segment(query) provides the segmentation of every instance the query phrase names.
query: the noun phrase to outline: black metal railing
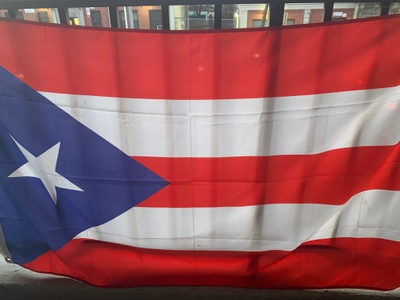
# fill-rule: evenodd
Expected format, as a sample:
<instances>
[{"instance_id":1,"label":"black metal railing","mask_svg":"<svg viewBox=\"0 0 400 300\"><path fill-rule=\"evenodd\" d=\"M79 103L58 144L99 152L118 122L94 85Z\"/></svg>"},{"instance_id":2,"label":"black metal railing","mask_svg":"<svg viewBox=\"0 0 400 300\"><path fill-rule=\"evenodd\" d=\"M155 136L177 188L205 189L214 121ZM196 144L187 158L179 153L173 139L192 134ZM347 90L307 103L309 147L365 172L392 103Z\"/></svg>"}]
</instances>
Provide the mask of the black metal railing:
<instances>
[{"instance_id":1,"label":"black metal railing","mask_svg":"<svg viewBox=\"0 0 400 300\"><path fill-rule=\"evenodd\" d=\"M120 6L160 6L162 14L162 29L170 29L169 6L174 5L210 4L214 5L214 28L219 30L222 26L222 5L227 4L247 4L248 2L256 4L269 4L269 16L270 14L269 26L278 26L282 25L286 3L297 3L301 4L310 3L324 3L324 22L330 22L332 19L333 8L335 3L353 3L366 2L361 0L344 0L340 1L328 0L253 0L249 1L231 0L201 0L197 1L189 0L0 0L0 9L7 9L10 18L17 18L18 9L35 8L58 8L59 19L61 24L68 24L68 8L77 7L108 7L110 19L111 27L118 28L118 19L117 8ZM388 15L391 3L395 2L399 4L400 0L373 0L374 3L379 3L381 7L381 11L380 15Z\"/></svg>"}]
</instances>

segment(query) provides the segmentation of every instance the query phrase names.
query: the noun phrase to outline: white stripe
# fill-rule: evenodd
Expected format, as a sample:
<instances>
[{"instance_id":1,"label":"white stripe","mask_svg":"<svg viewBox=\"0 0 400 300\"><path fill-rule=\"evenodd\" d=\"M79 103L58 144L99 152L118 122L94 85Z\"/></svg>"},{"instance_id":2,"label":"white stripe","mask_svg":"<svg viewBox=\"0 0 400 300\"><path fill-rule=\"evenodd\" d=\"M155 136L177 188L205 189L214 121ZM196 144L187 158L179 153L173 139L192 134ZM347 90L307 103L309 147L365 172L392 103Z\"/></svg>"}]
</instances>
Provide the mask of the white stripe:
<instances>
[{"instance_id":1,"label":"white stripe","mask_svg":"<svg viewBox=\"0 0 400 300\"><path fill-rule=\"evenodd\" d=\"M293 154L314 154L334 149L358 146L387 145L396 144L400 139L400 87L373 90L344 92L327 94L260 99L213 100L171 100L129 99L46 93L41 93L61 107L79 121L131 156L184 157L205 157L258 156Z\"/></svg>"},{"instance_id":2,"label":"white stripe","mask_svg":"<svg viewBox=\"0 0 400 300\"><path fill-rule=\"evenodd\" d=\"M103 225L89 229L80 234L75 238L88 238L92 239L144 248L179 250L251 251L282 250L290 251L307 241L339 237L359 237L379 238L400 241L400 219L398 215L400 208L400 192L380 190L372 190L355 195L345 205L299 204L276 204L256 206L207 208L148 208L136 207Z\"/></svg>"}]
</instances>

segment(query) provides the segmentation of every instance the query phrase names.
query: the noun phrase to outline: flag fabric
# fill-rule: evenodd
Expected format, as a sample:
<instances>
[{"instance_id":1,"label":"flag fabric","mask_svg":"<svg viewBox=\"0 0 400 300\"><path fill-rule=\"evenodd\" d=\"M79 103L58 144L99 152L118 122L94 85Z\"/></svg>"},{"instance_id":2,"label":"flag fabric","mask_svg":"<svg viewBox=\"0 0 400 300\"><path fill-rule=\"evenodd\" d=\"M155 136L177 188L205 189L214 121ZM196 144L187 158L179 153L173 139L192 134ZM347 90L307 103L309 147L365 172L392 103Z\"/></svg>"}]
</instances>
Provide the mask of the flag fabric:
<instances>
[{"instance_id":1,"label":"flag fabric","mask_svg":"<svg viewBox=\"0 0 400 300\"><path fill-rule=\"evenodd\" d=\"M390 289L400 286L400 55L400 18L391 16L349 22L249 30L166 32L85 28L14 21L0 19L0 228L0 251L6 259L32 270L69 276L94 285L111 287L154 285L209 285L266 288L314 288L347 287Z\"/></svg>"}]
</instances>

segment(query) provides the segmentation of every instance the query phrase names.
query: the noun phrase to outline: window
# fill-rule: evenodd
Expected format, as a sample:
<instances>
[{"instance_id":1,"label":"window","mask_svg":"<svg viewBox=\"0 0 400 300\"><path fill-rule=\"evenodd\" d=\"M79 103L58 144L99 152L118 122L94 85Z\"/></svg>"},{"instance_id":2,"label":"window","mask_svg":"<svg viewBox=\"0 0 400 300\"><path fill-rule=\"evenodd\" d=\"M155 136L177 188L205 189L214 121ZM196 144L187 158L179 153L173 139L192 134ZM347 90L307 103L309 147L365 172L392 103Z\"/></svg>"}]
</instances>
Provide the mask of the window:
<instances>
[{"instance_id":1,"label":"window","mask_svg":"<svg viewBox=\"0 0 400 300\"><path fill-rule=\"evenodd\" d=\"M161 10L149 10L150 25L150 29L162 29L162 15Z\"/></svg>"},{"instance_id":2,"label":"window","mask_svg":"<svg viewBox=\"0 0 400 300\"><path fill-rule=\"evenodd\" d=\"M127 28L126 25L125 15L125 11L123 10L119 10L118 13L119 18L120 28Z\"/></svg>"},{"instance_id":3,"label":"window","mask_svg":"<svg viewBox=\"0 0 400 300\"><path fill-rule=\"evenodd\" d=\"M38 20L41 22L49 22L49 16L47 11L39 11L38 14Z\"/></svg>"},{"instance_id":4,"label":"window","mask_svg":"<svg viewBox=\"0 0 400 300\"><path fill-rule=\"evenodd\" d=\"M287 19L286 22L285 26L286 25L294 25L295 23L295 19Z\"/></svg>"},{"instance_id":5,"label":"window","mask_svg":"<svg viewBox=\"0 0 400 300\"><path fill-rule=\"evenodd\" d=\"M18 11L16 13L16 19L20 20L24 20L24 16L22 12Z\"/></svg>"},{"instance_id":6,"label":"window","mask_svg":"<svg viewBox=\"0 0 400 300\"><path fill-rule=\"evenodd\" d=\"M132 10L133 18L133 28L138 29L139 29L139 25L138 12L137 10Z\"/></svg>"},{"instance_id":7,"label":"window","mask_svg":"<svg viewBox=\"0 0 400 300\"><path fill-rule=\"evenodd\" d=\"M262 26L262 19L252 19L251 22L252 22L251 25L252 23L251 27L254 28L258 28Z\"/></svg>"},{"instance_id":8,"label":"window","mask_svg":"<svg viewBox=\"0 0 400 300\"><path fill-rule=\"evenodd\" d=\"M101 12L98 10L91 10L91 16L92 26L101 27L102 27L102 23Z\"/></svg>"},{"instance_id":9,"label":"window","mask_svg":"<svg viewBox=\"0 0 400 300\"><path fill-rule=\"evenodd\" d=\"M237 27L236 16L238 16L238 9L232 4L223 4L222 7L222 14L221 27L224 28L235 28Z\"/></svg>"}]
</instances>

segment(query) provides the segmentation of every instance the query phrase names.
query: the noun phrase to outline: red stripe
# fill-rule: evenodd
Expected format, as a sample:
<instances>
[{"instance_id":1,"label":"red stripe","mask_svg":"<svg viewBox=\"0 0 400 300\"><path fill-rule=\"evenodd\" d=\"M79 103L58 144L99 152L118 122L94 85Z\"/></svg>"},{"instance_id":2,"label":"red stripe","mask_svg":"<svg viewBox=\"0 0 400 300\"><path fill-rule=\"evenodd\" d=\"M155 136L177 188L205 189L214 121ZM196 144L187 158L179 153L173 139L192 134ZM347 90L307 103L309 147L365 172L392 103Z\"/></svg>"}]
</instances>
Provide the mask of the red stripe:
<instances>
[{"instance_id":1,"label":"red stripe","mask_svg":"<svg viewBox=\"0 0 400 300\"><path fill-rule=\"evenodd\" d=\"M308 242L291 252L273 251L258 253L228 252L215 252L148 250L90 240L74 240L56 252L50 251L24 266L32 270L69 276L94 285L113 287L171 285L200 285L268 288L322 288L349 287L380 289L392 289L400 286L400 263L398 257L400 246L398 242L379 239L338 238Z\"/></svg>"},{"instance_id":2,"label":"red stripe","mask_svg":"<svg viewBox=\"0 0 400 300\"><path fill-rule=\"evenodd\" d=\"M38 90L59 93L166 99L216 99L283 96L324 93L395 86L400 84L400 38L400 17L387 17L347 23L343 22L319 25L250 31L170 32L146 32L90 29L71 27L49 26L0 20L0 34L3 44L0 48L0 64Z\"/></svg>"},{"instance_id":3,"label":"red stripe","mask_svg":"<svg viewBox=\"0 0 400 300\"><path fill-rule=\"evenodd\" d=\"M355 194L366 190L377 189L400 190L400 180L393 180L400 172L400 144L393 146L360 147L356 148L340 149L313 155L294 155L263 157L194 158L173 158L133 157L138 161L152 170L170 182L168 186L139 205L145 207L204 207L239 206L278 203L316 203L340 205L345 203Z\"/></svg>"}]
</instances>

